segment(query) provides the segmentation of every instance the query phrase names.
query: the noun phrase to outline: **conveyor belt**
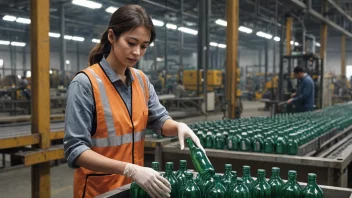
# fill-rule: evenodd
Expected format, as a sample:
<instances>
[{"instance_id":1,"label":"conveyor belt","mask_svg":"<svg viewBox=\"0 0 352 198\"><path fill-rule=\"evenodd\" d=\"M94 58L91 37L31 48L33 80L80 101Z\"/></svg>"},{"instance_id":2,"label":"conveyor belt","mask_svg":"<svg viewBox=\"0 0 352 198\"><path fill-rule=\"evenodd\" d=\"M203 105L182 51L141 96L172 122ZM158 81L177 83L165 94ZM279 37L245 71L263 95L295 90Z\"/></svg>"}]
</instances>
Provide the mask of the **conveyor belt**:
<instances>
[{"instance_id":1,"label":"conveyor belt","mask_svg":"<svg viewBox=\"0 0 352 198\"><path fill-rule=\"evenodd\" d=\"M342 159L346 158L347 155L351 153L352 149L352 137L349 137L347 141L340 146L335 150L329 154L326 158L333 159Z\"/></svg>"}]
</instances>

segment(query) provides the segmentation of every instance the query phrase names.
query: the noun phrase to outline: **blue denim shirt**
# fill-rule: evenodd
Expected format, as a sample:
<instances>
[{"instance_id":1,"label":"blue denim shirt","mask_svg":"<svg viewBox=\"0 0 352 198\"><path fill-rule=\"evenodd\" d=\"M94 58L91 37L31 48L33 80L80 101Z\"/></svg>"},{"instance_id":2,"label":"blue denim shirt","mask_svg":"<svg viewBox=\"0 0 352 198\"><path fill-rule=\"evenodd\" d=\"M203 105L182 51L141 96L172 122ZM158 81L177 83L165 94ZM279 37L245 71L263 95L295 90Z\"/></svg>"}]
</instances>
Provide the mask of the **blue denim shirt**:
<instances>
[{"instance_id":1,"label":"blue denim shirt","mask_svg":"<svg viewBox=\"0 0 352 198\"><path fill-rule=\"evenodd\" d=\"M296 93L296 97L293 98L293 102L295 103L297 112L301 112L312 111L314 110L314 99L315 95L314 82L312 78L307 74L305 74L305 75L300 81L297 92Z\"/></svg>"},{"instance_id":2,"label":"blue denim shirt","mask_svg":"<svg viewBox=\"0 0 352 198\"><path fill-rule=\"evenodd\" d=\"M92 87L87 75L80 73L74 77L67 90L67 103L65 117L65 128L64 145L65 155L69 166L73 168L79 168L74 162L81 153L89 149L92 143L91 141L91 137L94 133L96 128L95 123L96 118L95 109L95 104L92 92ZM149 111L147 128L151 129L161 135L161 129L165 121L171 118L165 108L160 103L153 86L147 77L147 81L149 93L149 98L148 105ZM103 58L100 63L108 77L120 94L127 106L128 110L131 115L131 89L134 79L129 69L126 69L126 84L124 84L117 74L112 69L107 62L105 58Z\"/></svg>"}]
</instances>

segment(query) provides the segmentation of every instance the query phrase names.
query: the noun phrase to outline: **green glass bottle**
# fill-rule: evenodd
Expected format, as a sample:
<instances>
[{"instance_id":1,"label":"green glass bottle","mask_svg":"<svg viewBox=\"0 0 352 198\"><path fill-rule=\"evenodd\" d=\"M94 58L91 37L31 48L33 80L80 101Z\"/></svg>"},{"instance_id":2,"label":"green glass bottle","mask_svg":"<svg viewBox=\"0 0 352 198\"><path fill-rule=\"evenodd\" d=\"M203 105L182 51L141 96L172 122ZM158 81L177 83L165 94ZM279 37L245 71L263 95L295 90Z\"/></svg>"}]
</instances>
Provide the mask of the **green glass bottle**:
<instances>
[{"instance_id":1,"label":"green glass bottle","mask_svg":"<svg viewBox=\"0 0 352 198\"><path fill-rule=\"evenodd\" d=\"M316 174L312 173L309 173L308 176L308 181L307 186L303 189L302 194L302 198L323 198L323 192L321 188L317 185L316 180L317 177Z\"/></svg>"},{"instance_id":2,"label":"green glass bottle","mask_svg":"<svg viewBox=\"0 0 352 198\"><path fill-rule=\"evenodd\" d=\"M171 194L170 192L171 197L179 197L179 184L174 174L173 173L173 169L174 165L173 162L167 162L166 165L166 172L164 177L168 180L171 186Z\"/></svg>"},{"instance_id":3,"label":"green glass bottle","mask_svg":"<svg viewBox=\"0 0 352 198\"><path fill-rule=\"evenodd\" d=\"M232 139L235 137L234 134L234 132L230 131L230 133L227 139L226 140L225 145L226 143L226 148L229 150L234 150L233 141Z\"/></svg>"},{"instance_id":4,"label":"green glass bottle","mask_svg":"<svg viewBox=\"0 0 352 198\"><path fill-rule=\"evenodd\" d=\"M267 153L273 153L274 151L274 140L273 142L272 138L268 137L265 139L264 146L264 152Z\"/></svg>"},{"instance_id":5,"label":"green glass bottle","mask_svg":"<svg viewBox=\"0 0 352 198\"><path fill-rule=\"evenodd\" d=\"M211 132L207 132L205 139L205 148L214 148L214 138L212 133Z\"/></svg>"},{"instance_id":6,"label":"green glass bottle","mask_svg":"<svg viewBox=\"0 0 352 198\"><path fill-rule=\"evenodd\" d=\"M232 179L231 177L231 181L226 187L225 185L227 192L228 193L234 189L237 184L237 172L235 171L231 171Z\"/></svg>"},{"instance_id":7,"label":"green glass bottle","mask_svg":"<svg viewBox=\"0 0 352 198\"><path fill-rule=\"evenodd\" d=\"M280 168L276 167L273 167L272 170L272 175L269 181L268 182L271 187L271 194L272 198L281 198L282 196L282 188L284 184L283 180L281 179L279 175L280 173Z\"/></svg>"},{"instance_id":8,"label":"green glass bottle","mask_svg":"<svg viewBox=\"0 0 352 198\"><path fill-rule=\"evenodd\" d=\"M258 169L257 178L257 179L256 183L252 186L251 193L251 197L260 198L271 198L271 187L267 181L266 182L265 174L265 170L261 169Z\"/></svg>"},{"instance_id":9,"label":"green glass bottle","mask_svg":"<svg viewBox=\"0 0 352 198\"><path fill-rule=\"evenodd\" d=\"M199 139L202 146L204 147L205 145L205 139L204 135L202 131L198 131L196 134Z\"/></svg>"},{"instance_id":10,"label":"green glass bottle","mask_svg":"<svg viewBox=\"0 0 352 198\"><path fill-rule=\"evenodd\" d=\"M264 143L262 139L261 140L261 136L257 135L254 136L253 146L252 150L255 152L261 152L264 150L263 146L264 148Z\"/></svg>"},{"instance_id":11,"label":"green glass bottle","mask_svg":"<svg viewBox=\"0 0 352 198\"><path fill-rule=\"evenodd\" d=\"M176 174L176 178L178 181L180 189L182 189L186 181L186 178L185 173L187 170L187 161L185 160L180 160L180 168L177 172Z\"/></svg>"},{"instance_id":12,"label":"green glass bottle","mask_svg":"<svg viewBox=\"0 0 352 198\"><path fill-rule=\"evenodd\" d=\"M215 182L212 176L210 177L206 176L206 177L200 179L199 185L198 185L200 188L202 192L202 196L203 194L205 197L205 195L215 183Z\"/></svg>"},{"instance_id":13,"label":"green glass bottle","mask_svg":"<svg viewBox=\"0 0 352 198\"><path fill-rule=\"evenodd\" d=\"M251 177L250 170L250 166L243 166L243 173L242 177L244 185L246 185L248 188L249 189L251 190L252 185L254 181L255 180Z\"/></svg>"},{"instance_id":14,"label":"green glass bottle","mask_svg":"<svg viewBox=\"0 0 352 198\"><path fill-rule=\"evenodd\" d=\"M138 184L135 183L137 182L132 182L130 186L130 198L143 198L149 196Z\"/></svg>"},{"instance_id":15,"label":"green glass bottle","mask_svg":"<svg viewBox=\"0 0 352 198\"><path fill-rule=\"evenodd\" d=\"M221 175L217 174L214 177L215 182L214 184L205 195L206 198L226 198L226 189L223 185L221 181Z\"/></svg>"},{"instance_id":16,"label":"green glass bottle","mask_svg":"<svg viewBox=\"0 0 352 198\"><path fill-rule=\"evenodd\" d=\"M225 142L224 138L221 133L217 133L215 139L215 148L218 149L224 149L225 147Z\"/></svg>"},{"instance_id":17,"label":"green glass bottle","mask_svg":"<svg viewBox=\"0 0 352 198\"><path fill-rule=\"evenodd\" d=\"M241 135L242 138L240 139L239 144L239 150L242 151L250 151L251 149L251 142L249 138L248 139L248 134L245 132L244 131Z\"/></svg>"},{"instance_id":18,"label":"green glass bottle","mask_svg":"<svg viewBox=\"0 0 352 198\"><path fill-rule=\"evenodd\" d=\"M278 135L277 141L275 147L277 148L275 149L277 154L285 154L286 152L286 142L284 138L279 136Z\"/></svg>"},{"instance_id":19,"label":"green glass bottle","mask_svg":"<svg viewBox=\"0 0 352 198\"><path fill-rule=\"evenodd\" d=\"M250 194L249 190L247 186L243 184L243 182L242 178L238 178L237 181L237 185L231 190L227 193L227 197L230 198L250 198Z\"/></svg>"},{"instance_id":20,"label":"green glass bottle","mask_svg":"<svg viewBox=\"0 0 352 198\"><path fill-rule=\"evenodd\" d=\"M191 157L193 164L195 167L195 168L202 178L206 178L205 177L209 178L215 174L215 172L214 168L206 155L202 150L195 146L194 142L189 138L187 138L186 141L189 147L191 153Z\"/></svg>"},{"instance_id":21,"label":"green glass bottle","mask_svg":"<svg viewBox=\"0 0 352 198\"><path fill-rule=\"evenodd\" d=\"M193 181L193 175L192 173L187 171L185 174L186 178L186 182L184 186L181 191L181 198L198 198L202 197L201 191L197 184Z\"/></svg>"},{"instance_id":22,"label":"green glass bottle","mask_svg":"<svg viewBox=\"0 0 352 198\"><path fill-rule=\"evenodd\" d=\"M300 185L296 182L297 175L296 171L290 170L288 174L288 179L287 183L283 186L282 191L282 193L283 197L288 198L301 198L302 192Z\"/></svg>"},{"instance_id":23,"label":"green glass bottle","mask_svg":"<svg viewBox=\"0 0 352 198\"><path fill-rule=\"evenodd\" d=\"M226 189L227 190L230 186L232 181L232 177L233 177L231 173L232 169L232 165L230 164L225 164L225 171L224 175L223 175L221 180L223 185Z\"/></svg>"},{"instance_id":24,"label":"green glass bottle","mask_svg":"<svg viewBox=\"0 0 352 198\"><path fill-rule=\"evenodd\" d=\"M160 171L159 168L160 170L159 166L159 162L152 162L152 169L153 169L158 172Z\"/></svg>"},{"instance_id":25,"label":"green glass bottle","mask_svg":"<svg viewBox=\"0 0 352 198\"><path fill-rule=\"evenodd\" d=\"M287 154L290 155L297 155L298 151L298 144L296 140L295 139L295 134L291 134L290 133L289 138L287 145Z\"/></svg>"}]
</instances>

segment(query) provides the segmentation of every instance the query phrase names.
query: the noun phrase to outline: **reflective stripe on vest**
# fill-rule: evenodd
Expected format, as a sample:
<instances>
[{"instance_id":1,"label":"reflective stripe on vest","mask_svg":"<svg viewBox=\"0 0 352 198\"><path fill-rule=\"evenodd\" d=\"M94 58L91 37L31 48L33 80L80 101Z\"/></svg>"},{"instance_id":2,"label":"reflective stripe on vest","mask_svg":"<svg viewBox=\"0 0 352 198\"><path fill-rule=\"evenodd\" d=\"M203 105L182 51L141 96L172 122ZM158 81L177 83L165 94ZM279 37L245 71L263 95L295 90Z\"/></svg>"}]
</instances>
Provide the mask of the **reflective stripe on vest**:
<instances>
[{"instance_id":1,"label":"reflective stripe on vest","mask_svg":"<svg viewBox=\"0 0 352 198\"><path fill-rule=\"evenodd\" d=\"M133 135L132 133L128 133L120 136L115 136L104 138L92 138L92 146L97 147L103 147L116 146L120 146L123 144L132 143L133 140L132 135ZM143 131L138 132L134 132L135 136L134 137L134 142L138 142L144 139L145 133L144 129Z\"/></svg>"},{"instance_id":2,"label":"reflective stripe on vest","mask_svg":"<svg viewBox=\"0 0 352 198\"><path fill-rule=\"evenodd\" d=\"M107 95L104 84L103 83L99 76L90 68L88 66L87 70L92 73L95 77L98 83L98 85L100 92L100 97L103 107L104 111L104 115L108 132L108 136L111 137L116 137L116 134L113 119L111 109ZM94 139L93 137L92 139Z\"/></svg>"},{"instance_id":3,"label":"reflective stripe on vest","mask_svg":"<svg viewBox=\"0 0 352 198\"><path fill-rule=\"evenodd\" d=\"M141 76L138 70L133 68L134 72L135 70L135 75L136 73L140 86L141 84L142 90L144 95L146 96L146 93L144 92L146 92L144 84ZM146 104L148 107L148 102L147 98L144 98Z\"/></svg>"}]
</instances>

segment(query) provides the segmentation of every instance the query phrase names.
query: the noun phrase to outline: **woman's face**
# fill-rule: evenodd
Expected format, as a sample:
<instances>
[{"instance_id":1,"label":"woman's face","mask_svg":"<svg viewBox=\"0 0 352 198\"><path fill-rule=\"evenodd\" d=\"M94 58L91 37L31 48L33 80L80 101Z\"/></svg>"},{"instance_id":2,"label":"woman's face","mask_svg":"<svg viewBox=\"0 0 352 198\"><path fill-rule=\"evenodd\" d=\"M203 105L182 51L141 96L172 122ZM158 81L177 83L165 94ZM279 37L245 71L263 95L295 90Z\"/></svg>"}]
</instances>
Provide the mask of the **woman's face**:
<instances>
[{"instance_id":1,"label":"woman's face","mask_svg":"<svg viewBox=\"0 0 352 198\"><path fill-rule=\"evenodd\" d=\"M151 32L144 26L140 26L135 29L124 33L117 39L112 30L110 28L108 36L109 40L112 45L111 52L116 58L119 64L126 67L130 67L134 66L145 53L150 41L151 36Z\"/></svg>"}]
</instances>

